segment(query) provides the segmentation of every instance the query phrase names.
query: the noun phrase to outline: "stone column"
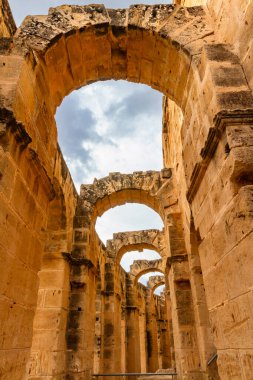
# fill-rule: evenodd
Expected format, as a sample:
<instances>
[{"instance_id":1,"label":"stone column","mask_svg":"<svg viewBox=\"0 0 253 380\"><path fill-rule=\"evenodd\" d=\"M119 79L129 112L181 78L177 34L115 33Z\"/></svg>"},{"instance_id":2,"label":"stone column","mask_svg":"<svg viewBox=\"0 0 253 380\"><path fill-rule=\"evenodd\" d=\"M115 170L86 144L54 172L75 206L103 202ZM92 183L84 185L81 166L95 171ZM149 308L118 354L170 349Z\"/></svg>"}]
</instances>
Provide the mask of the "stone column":
<instances>
[{"instance_id":1,"label":"stone column","mask_svg":"<svg viewBox=\"0 0 253 380\"><path fill-rule=\"evenodd\" d=\"M155 297L156 309L156 316L157 334L158 353L158 367L159 369L163 368L162 365L162 340L161 328L162 323L160 311L160 301L159 296L157 296Z\"/></svg>"},{"instance_id":2,"label":"stone column","mask_svg":"<svg viewBox=\"0 0 253 380\"><path fill-rule=\"evenodd\" d=\"M68 361L67 363L68 375L72 380L89 379L93 372L95 325L95 311L96 289L96 269L93 264L89 259L81 258L70 256L71 270L71 286L70 303L68 319L67 341L68 353Z\"/></svg>"},{"instance_id":3,"label":"stone column","mask_svg":"<svg viewBox=\"0 0 253 380\"><path fill-rule=\"evenodd\" d=\"M200 366L199 352L198 351L197 340L191 290L189 275L188 256L186 255L179 255L177 256L171 256L169 259L170 268L169 277L172 311L173 333L175 349L175 356L176 368L179 378L183 380L194 379L199 380L204 378Z\"/></svg>"},{"instance_id":4,"label":"stone column","mask_svg":"<svg viewBox=\"0 0 253 380\"><path fill-rule=\"evenodd\" d=\"M156 372L159 366L158 361L158 342L157 323L157 319L154 299L153 294L151 289L147 289L146 294L146 310L147 342L147 368L148 372Z\"/></svg>"},{"instance_id":5,"label":"stone column","mask_svg":"<svg viewBox=\"0 0 253 380\"><path fill-rule=\"evenodd\" d=\"M104 322L102 346L103 373L117 373L121 372L121 295L115 292L114 264L106 263L105 268L105 291L103 292L104 304Z\"/></svg>"},{"instance_id":6,"label":"stone column","mask_svg":"<svg viewBox=\"0 0 253 380\"><path fill-rule=\"evenodd\" d=\"M213 360L209 366L208 364L209 360L214 357L217 352L211 330L208 308L207 309L206 297L200 260L198 251L198 247L200 240L192 222L191 225L191 235L190 239L191 243L191 251L189 255L189 261L191 284L194 312L196 324L196 328L199 352L201 364L201 368L207 379L219 379L217 364L217 360Z\"/></svg>"},{"instance_id":7,"label":"stone column","mask_svg":"<svg viewBox=\"0 0 253 380\"><path fill-rule=\"evenodd\" d=\"M38 302L33 325L33 339L28 374L29 379L45 376L49 379L53 379L56 375L61 376L65 375L66 363L66 331L68 311L69 283L69 265L64 259L61 254L57 253L52 254L44 254L42 269L39 274L40 281L40 285L38 297Z\"/></svg>"},{"instance_id":8,"label":"stone column","mask_svg":"<svg viewBox=\"0 0 253 380\"><path fill-rule=\"evenodd\" d=\"M126 372L130 373L133 372L141 372L140 347L140 342L139 335L140 337L139 324L139 312L138 303L136 295L136 290L134 287L133 282L128 273L126 279Z\"/></svg>"},{"instance_id":9,"label":"stone column","mask_svg":"<svg viewBox=\"0 0 253 380\"><path fill-rule=\"evenodd\" d=\"M96 297L95 308L95 333L94 346L95 344L94 351L94 371L92 371L96 374L102 372L102 338L103 334L104 316L104 309L102 291L101 281L100 274L97 279Z\"/></svg>"},{"instance_id":10,"label":"stone column","mask_svg":"<svg viewBox=\"0 0 253 380\"><path fill-rule=\"evenodd\" d=\"M172 318L171 305L171 301L169 285L169 277L167 272L169 268L166 268L165 279L165 288L164 292L165 300L165 314L167 317L167 324L168 328L166 336L166 341L169 347L169 350L167 351L167 355L169 359L170 364L168 368L176 368L175 361L175 352L174 345L173 326Z\"/></svg>"},{"instance_id":11,"label":"stone column","mask_svg":"<svg viewBox=\"0 0 253 380\"><path fill-rule=\"evenodd\" d=\"M141 367L141 372L143 373L147 372L147 361L146 342L146 314L142 312L141 312L139 316L139 322L140 328L139 326L140 336L140 349Z\"/></svg>"},{"instance_id":12,"label":"stone column","mask_svg":"<svg viewBox=\"0 0 253 380\"><path fill-rule=\"evenodd\" d=\"M160 360L161 364L159 364L159 368L172 368L171 353L171 346L170 335L168 319L166 301L165 294L163 294L163 295L159 297L159 301L158 304L159 308L157 317L158 331L159 335L160 333L160 354L159 352Z\"/></svg>"},{"instance_id":13,"label":"stone column","mask_svg":"<svg viewBox=\"0 0 253 380\"><path fill-rule=\"evenodd\" d=\"M141 372L143 373L147 372L147 351L146 330L146 288L143 284L137 283L138 296L139 314L139 327L140 337L139 335L140 341L140 352L141 368Z\"/></svg>"},{"instance_id":14,"label":"stone column","mask_svg":"<svg viewBox=\"0 0 253 380\"><path fill-rule=\"evenodd\" d=\"M126 346L127 345L126 338L126 313L125 304L122 303L121 312L121 373L126 373Z\"/></svg>"}]
</instances>

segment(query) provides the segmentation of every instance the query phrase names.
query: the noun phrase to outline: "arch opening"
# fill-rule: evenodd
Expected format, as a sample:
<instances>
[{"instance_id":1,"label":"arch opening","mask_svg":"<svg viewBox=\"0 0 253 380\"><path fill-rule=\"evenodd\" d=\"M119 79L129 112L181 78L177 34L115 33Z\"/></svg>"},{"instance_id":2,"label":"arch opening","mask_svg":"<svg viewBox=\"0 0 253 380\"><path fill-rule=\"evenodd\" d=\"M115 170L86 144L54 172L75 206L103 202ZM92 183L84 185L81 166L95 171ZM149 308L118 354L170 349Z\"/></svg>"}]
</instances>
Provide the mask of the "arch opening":
<instances>
[{"instance_id":1,"label":"arch opening","mask_svg":"<svg viewBox=\"0 0 253 380\"><path fill-rule=\"evenodd\" d=\"M162 124L162 94L145 85L127 82L122 80L118 81L110 80L91 84L73 92L65 98L57 109L56 116L59 143L77 189L79 189L82 183L92 183L95 178L102 178L112 172L123 172L130 173L134 171L159 170L163 167L161 136Z\"/></svg>"},{"instance_id":2,"label":"arch opening","mask_svg":"<svg viewBox=\"0 0 253 380\"><path fill-rule=\"evenodd\" d=\"M159 296L165 289L165 285L164 283L162 284L156 284L158 285L154 286L153 291L154 294Z\"/></svg>"},{"instance_id":3,"label":"arch opening","mask_svg":"<svg viewBox=\"0 0 253 380\"><path fill-rule=\"evenodd\" d=\"M160 217L154 210L147 206L143 204L131 203L127 203L124 205L120 206L110 209L97 219L95 228L101 240L105 243L108 239L112 239L114 233L121 231L137 231L151 229L160 229L163 227L163 223Z\"/></svg>"},{"instance_id":4,"label":"arch opening","mask_svg":"<svg viewBox=\"0 0 253 380\"><path fill-rule=\"evenodd\" d=\"M147 260L151 260L160 259L161 257L162 256L153 249L143 249L143 251L132 251L124 253L120 261L120 265L125 271L129 272L130 270L130 266L133 264L134 260L142 259Z\"/></svg>"},{"instance_id":5,"label":"arch opening","mask_svg":"<svg viewBox=\"0 0 253 380\"><path fill-rule=\"evenodd\" d=\"M18 121L28 136L22 136L25 142L24 152L31 151L36 158L36 169L38 176L43 172L47 177L44 186L49 188L55 176L59 176L61 185L65 182L61 165L58 161L58 151L54 113L56 108L67 94L81 86L96 81L112 78L144 83L164 93L178 104L187 118L178 136L182 139L184 172L181 178L182 192L189 188L185 202L187 208L199 190L202 179L212 178L216 182L218 173L206 173L217 146L222 147L224 133L217 133L220 121L226 130L229 123L224 121L226 117L237 118L239 110L248 110L252 103L251 93L239 60L226 45L219 46L203 7L187 8L166 5L153 7L134 6L127 10L120 10L120 20L113 10L105 10L103 6L77 7L66 6L50 10L48 17L37 16L26 20L23 26L18 32L13 43L15 58L19 62L8 87L7 95L3 91L3 106L13 111L14 118ZM96 218L115 205L125 203L130 196L132 203L140 200L140 192L135 189L120 189L118 193L106 195L98 199L90 215L83 205L84 216L93 218L89 227ZM79 224L74 232L75 253L87 254L84 265L92 266L88 250L85 245L90 237L87 225ZM184 227L175 212L173 221L180 231L178 235L171 235L174 243L178 243L175 258L185 252L186 243L177 236L185 238ZM242 73L238 75L239 81L229 80L221 86L219 82L224 63ZM185 368L187 351L181 350L178 368L182 373L199 371L198 358L193 359L191 368ZM88 371L86 365L77 361L82 355L83 346L79 345L80 352L73 351L69 369L70 377L78 362L80 372ZM181 282L171 281L173 286L180 288L182 299L189 300L190 281L186 270L186 280ZM162 215L158 201L144 189L140 189L144 198L143 202L151 206ZM215 229L217 220L225 220L225 206L219 201L210 228ZM175 348L178 349L184 333L179 323L176 327L177 331ZM86 283L81 281L81 271L76 270L74 274L81 282L73 282L79 293ZM205 229L200 219L195 228L201 226L202 248L207 243ZM17 166L17 173L22 172L24 183L30 183L23 164ZM195 343L193 319L190 314L188 330ZM196 203L202 199L212 199L202 191ZM173 23L178 17L179 8L184 22ZM240 115L241 125L245 124L247 113ZM218 164L228 154L227 150L219 156ZM42 231L36 224L33 231L34 235ZM12 58L10 63L6 60L7 64L4 70L12 68ZM192 210L195 217L199 214L195 204ZM94 274L91 269L90 285L92 289ZM212 83L207 93L201 91ZM203 351L203 363L206 363L206 352ZM66 196L71 193L70 186L67 186ZM234 172L227 182L230 187ZM172 224L169 232L177 232ZM214 247L210 252L210 257L216 253ZM49 199L44 188L42 196ZM216 267L213 275L220 277ZM195 280L201 280L201 270ZM213 326L216 330L217 322L213 320ZM31 328L27 323L27 336ZM80 310L75 310L77 315L81 315ZM223 54L217 55L221 47ZM183 212L187 222L187 211ZM55 28L56 13L58 22ZM185 33L180 33L181 26ZM220 354L225 347L221 346ZM36 193L35 199L40 200ZM245 169L247 175L250 169ZM175 318L177 324L180 318ZM198 116L194 121L194 114Z\"/></svg>"},{"instance_id":6,"label":"arch opening","mask_svg":"<svg viewBox=\"0 0 253 380\"><path fill-rule=\"evenodd\" d=\"M144 270L140 272L140 273L136 275L135 282L137 283L141 283L146 286L147 286L148 281L151 276L164 275L164 272L161 270L154 268L151 268Z\"/></svg>"}]
</instances>

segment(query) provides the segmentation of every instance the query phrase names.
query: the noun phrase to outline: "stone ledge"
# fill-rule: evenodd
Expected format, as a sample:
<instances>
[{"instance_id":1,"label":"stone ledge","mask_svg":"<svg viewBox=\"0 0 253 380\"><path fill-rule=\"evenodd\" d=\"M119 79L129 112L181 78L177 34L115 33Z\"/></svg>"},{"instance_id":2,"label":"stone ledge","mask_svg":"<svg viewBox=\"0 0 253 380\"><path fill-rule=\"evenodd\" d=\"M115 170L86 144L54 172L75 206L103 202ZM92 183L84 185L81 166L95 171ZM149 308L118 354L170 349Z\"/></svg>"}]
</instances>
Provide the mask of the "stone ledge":
<instances>
[{"instance_id":1,"label":"stone ledge","mask_svg":"<svg viewBox=\"0 0 253 380\"><path fill-rule=\"evenodd\" d=\"M62 251L62 255L64 259L72 265L75 266L85 266L89 268L93 268L94 266L94 265L91 260L88 259L83 257L79 258L74 258L71 253L63 252Z\"/></svg>"},{"instance_id":2,"label":"stone ledge","mask_svg":"<svg viewBox=\"0 0 253 380\"><path fill-rule=\"evenodd\" d=\"M218 144L226 127L230 125L240 125L253 124L253 109L244 109L246 110L223 111L219 112L214 118L214 127L210 128L208 136L204 146L200 153L202 161L195 164L191 178L191 183L187 192L187 200L191 203L195 196L209 164L211 160L215 153Z\"/></svg>"}]
</instances>

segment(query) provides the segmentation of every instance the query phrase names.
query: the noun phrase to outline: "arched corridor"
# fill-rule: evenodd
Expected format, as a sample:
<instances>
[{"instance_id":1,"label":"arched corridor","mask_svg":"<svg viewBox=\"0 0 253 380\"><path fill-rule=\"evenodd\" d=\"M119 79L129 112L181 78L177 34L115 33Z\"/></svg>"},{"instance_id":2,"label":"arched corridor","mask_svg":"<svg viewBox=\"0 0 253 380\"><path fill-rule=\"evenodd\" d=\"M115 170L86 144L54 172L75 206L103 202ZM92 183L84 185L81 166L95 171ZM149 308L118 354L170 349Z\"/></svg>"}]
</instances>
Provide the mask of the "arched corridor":
<instances>
[{"instance_id":1,"label":"arched corridor","mask_svg":"<svg viewBox=\"0 0 253 380\"><path fill-rule=\"evenodd\" d=\"M233 25L227 17L218 16L213 0L208 0L205 6L194 6L194 1L177 1L173 4L149 5L134 5L126 9L108 9L101 5L74 6L66 5L49 9L48 15L27 17L16 31L7 0L2 0L0 27L1 46L0 57L0 149L0 255L4 269L0 279L1 337L0 376L3 380L52 379L90 380L95 370L107 373L152 371L169 366L176 370L179 380L204 379L250 379L252 375L253 336L252 291L252 178L253 168L252 137L253 111L252 82L252 59L248 51L253 43L249 25L252 14L252 4L234 0L242 23ZM131 174L112 173L89 184L82 184L80 194L76 190L58 144L54 112L69 93L82 86L108 79L120 79L148 85L164 94L163 111L163 145L164 167L159 171L138 171ZM119 232L104 246L95 230L96 219L108 210L126 203L144 204L159 214L163 222L163 230ZM119 266L123 254L137 248L153 248L162 258L149 262L139 260L133 263L129 274ZM151 278L146 287L137 278L150 271L157 270L164 276L165 291L158 297L153 291L160 280ZM228 0L220 1L221 14L228 6ZM227 32L234 29L233 37Z\"/></svg>"}]
</instances>

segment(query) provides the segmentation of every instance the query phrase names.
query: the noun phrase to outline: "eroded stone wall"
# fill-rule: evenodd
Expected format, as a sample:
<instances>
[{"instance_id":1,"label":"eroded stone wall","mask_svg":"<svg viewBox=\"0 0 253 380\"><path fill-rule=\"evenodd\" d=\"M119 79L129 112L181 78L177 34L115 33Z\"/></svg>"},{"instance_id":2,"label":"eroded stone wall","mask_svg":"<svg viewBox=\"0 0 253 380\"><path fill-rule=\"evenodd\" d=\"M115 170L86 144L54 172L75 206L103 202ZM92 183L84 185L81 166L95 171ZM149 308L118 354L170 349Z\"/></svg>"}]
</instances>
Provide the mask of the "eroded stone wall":
<instances>
[{"instance_id":1,"label":"eroded stone wall","mask_svg":"<svg viewBox=\"0 0 253 380\"><path fill-rule=\"evenodd\" d=\"M196 2L190 1L180 5L134 6L127 10L107 10L102 6L67 6L52 8L47 16L28 17L16 34L6 0L1 3L0 109L1 113L0 141L1 255L4 270L0 280L1 336L0 355L0 378L7 379L46 377L50 379L67 376L76 380L82 377L89 379L94 368L103 368L94 338L103 325L101 345L105 359L107 344L111 342L110 350L118 367L125 370L139 370L143 341L136 345L135 337L143 334L143 289L136 290L130 275L124 275L119 269L114 277L103 246L95 233L95 218L110 208L128 201L146 204L159 213L164 221L163 257L168 258L165 267L166 294L170 293L170 300L166 307L170 331L173 331L172 358L181 379L205 379L208 375L207 361L212 349L217 350L219 375L223 379L250 379L252 372L253 332L252 297L252 195L253 163L252 138L253 134L252 61L252 1L208 1L205 7L194 7ZM116 173L82 188L81 197L77 194L57 143L57 133L54 117L55 109L69 92L94 80L125 79L146 84L165 93L163 132L165 170L127 175ZM120 309L123 304L125 310L114 315L112 305ZM112 343L114 337L122 341L116 348ZM102 300L97 297L99 293L105 292Z\"/></svg>"}]
</instances>

